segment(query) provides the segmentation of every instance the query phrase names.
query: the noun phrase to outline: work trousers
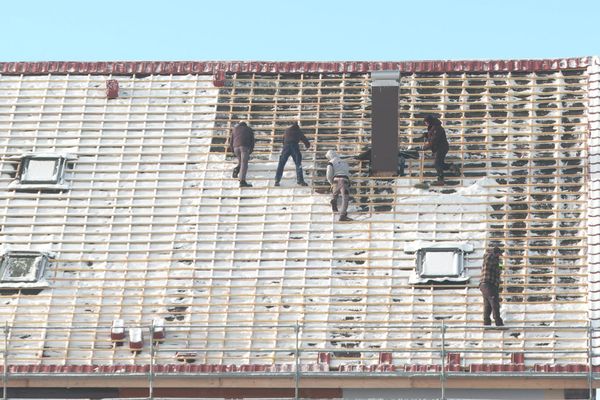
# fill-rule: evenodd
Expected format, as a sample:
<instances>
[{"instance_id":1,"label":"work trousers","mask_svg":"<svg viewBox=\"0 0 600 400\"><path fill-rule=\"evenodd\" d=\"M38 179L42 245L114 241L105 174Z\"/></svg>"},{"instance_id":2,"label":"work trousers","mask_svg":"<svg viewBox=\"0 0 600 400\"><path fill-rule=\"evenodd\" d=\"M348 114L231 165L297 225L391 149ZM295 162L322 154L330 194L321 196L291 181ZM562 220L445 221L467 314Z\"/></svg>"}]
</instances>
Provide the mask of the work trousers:
<instances>
[{"instance_id":1,"label":"work trousers","mask_svg":"<svg viewBox=\"0 0 600 400\"><path fill-rule=\"evenodd\" d=\"M288 143L283 146L281 154L280 154L278 166L276 172L275 181L278 182L281 180L283 174L284 168L290 156L291 156L295 164L296 172L296 179L298 183L304 182L302 166L302 156L299 147L299 143Z\"/></svg>"},{"instance_id":2,"label":"work trousers","mask_svg":"<svg viewBox=\"0 0 600 400\"><path fill-rule=\"evenodd\" d=\"M238 160L238 165L234 168L239 171L239 181L245 181L247 172L250 152L250 148L243 146L234 148L234 153Z\"/></svg>"},{"instance_id":3,"label":"work trousers","mask_svg":"<svg viewBox=\"0 0 600 400\"><path fill-rule=\"evenodd\" d=\"M437 174L437 180L444 180L444 171L450 169L451 164L445 164L445 158L448 152L448 148L444 149L441 149L434 153L434 166L436 170Z\"/></svg>"},{"instance_id":4,"label":"work trousers","mask_svg":"<svg viewBox=\"0 0 600 400\"><path fill-rule=\"evenodd\" d=\"M349 200L349 179L344 176L336 176L333 180L333 196L332 201L337 203L338 199L341 193L342 201L342 205L340 209L340 215L344 216L347 215L347 211Z\"/></svg>"},{"instance_id":5,"label":"work trousers","mask_svg":"<svg viewBox=\"0 0 600 400\"><path fill-rule=\"evenodd\" d=\"M479 286L481 292L483 296L484 307L483 310L483 316L484 324L490 324L491 322L490 316L493 315L494 320L497 326L498 325L503 323L502 319L500 315L500 303L499 290L498 286L493 285L485 282L481 282Z\"/></svg>"}]
</instances>

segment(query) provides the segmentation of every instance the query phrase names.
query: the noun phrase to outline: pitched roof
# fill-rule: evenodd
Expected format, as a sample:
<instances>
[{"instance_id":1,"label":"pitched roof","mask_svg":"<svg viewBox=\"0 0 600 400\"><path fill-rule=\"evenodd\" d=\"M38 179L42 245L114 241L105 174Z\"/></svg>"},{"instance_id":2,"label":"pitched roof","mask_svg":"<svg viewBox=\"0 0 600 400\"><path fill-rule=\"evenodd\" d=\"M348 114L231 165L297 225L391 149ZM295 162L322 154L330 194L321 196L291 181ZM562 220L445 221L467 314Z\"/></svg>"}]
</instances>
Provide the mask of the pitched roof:
<instances>
[{"instance_id":1,"label":"pitched roof","mask_svg":"<svg viewBox=\"0 0 600 400\"><path fill-rule=\"evenodd\" d=\"M576 68L515 78L507 68L535 67L525 62L478 63L474 72L450 76L410 75L401 83L400 145L411 145L422 130L417 116L424 111L439 110L451 140L450 160L462 163L464 174L451 180L445 194L416 191L411 186L420 179L418 163L410 162L407 177L382 180L368 178L368 166L352 161L356 194L350 212L363 220L342 226L334 221L324 189L322 155L329 148L350 156L370 141L370 103L368 64L330 63L327 71L350 70L361 73L320 76L263 76L264 71L318 72L324 63L13 63L12 76L0 76L0 153L13 156L31 151L72 151L80 156L68 173L68 193L14 193L5 186L0 192L1 238L7 244L34 246L52 245L58 256L46 274L51 287L34 296L2 295L0 322L31 327L24 335L10 335L11 362L81 365L149 362L148 342L135 357L127 348L110 346L110 325L115 318L123 318L127 327L149 326L153 318L165 318L167 337L155 362L169 364L177 348L204 347L214 351L201 356L206 363L260 362L264 352L293 346L293 320L314 324L300 338L307 352L330 346L341 351L390 346L423 346L434 349L434 337L421 338L417 325L444 317L450 326L480 322L480 296L476 285L484 243L490 238L507 242L505 307L508 324L551 324L570 328L587 320L586 183L589 96L586 58L542 63L540 71ZM472 242L475 250L465 263L472 284L438 290L410 285L415 260L406 245L457 240ZM272 187L282 128L291 120L299 120L314 145L302 154L312 188L294 187L292 166L288 164L281 188ZM241 191L231 176L232 163L220 149L234 121L250 119L259 140L250 171L254 188ZM544 351L586 346L586 331L569 334L557 330L549 344L534 335L521 338L524 346L537 346ZM233 71L256 71L231 77L226 88L215 88L202 71L214 72L217 67ZM121 96L107 100L104 85L108 74L130 74L151 75L119 77ZM481 333L480 339L512 349L515 339ZM17 161L3 160L1 183L13 180ZM430 63L415 68L462 68L468 62ZM449 345L468 349L472 343L459 336ZM273 351L266 359L287 362L291 357ZM485 66L503 68L502 73L479 74ZM416 326L408 329L379 328L400 323ZM425 177L435 176L430 163L426 162ZM260 325L287 324L287 328L271 329ZM82 325L94 327L80 332L69 328ZM410 354L416 362L432 355ZM400 65L381 63L382 70Z\"/></svg>"}]
</instances>

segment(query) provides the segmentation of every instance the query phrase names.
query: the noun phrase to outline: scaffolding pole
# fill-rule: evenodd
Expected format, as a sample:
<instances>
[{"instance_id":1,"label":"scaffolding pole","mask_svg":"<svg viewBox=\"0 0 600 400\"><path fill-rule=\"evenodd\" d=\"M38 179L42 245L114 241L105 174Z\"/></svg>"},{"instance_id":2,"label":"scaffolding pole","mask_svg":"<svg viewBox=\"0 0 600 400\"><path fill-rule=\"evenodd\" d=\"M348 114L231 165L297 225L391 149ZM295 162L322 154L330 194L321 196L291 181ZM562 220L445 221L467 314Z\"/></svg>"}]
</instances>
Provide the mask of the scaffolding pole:
<instances>
[{"instance_id":1,"label":"scaffolding pole","mask_svg":"<svg viewBox=\"0 0 600 400\"><path fill-rule=\"evenodd\" d=\"M299 399L299 383L300 377L299 346L299 331L300 327L297 321L294 327L295 333L295 374L294 378L295 382L294 381L295 386L294 391L294 399L297 400Z\"/></svg>"},{"instance_id":2,"label":"scaffolding pole","mask_svg":"<svg viewBox=\"0 0 600 400\"><path fill-rule=\"evenodd\" d=\"M148 396L150 400L152 400L154 396L153 390L154 382L154 365L155 351L154 330L154 326L150 326L150 339L151 343L150 356L150 362L148 380L149 378L149 389Z\"/></svg>"},{"instance_id":3,"label":"scaffolding pole","mask_svg":"<svg viewBox=\"0 0 600 400\"><path fill-rule=\"evenodd\" d=\"M593 341L593 328L590 320L588 323L588 399L593 400L594 396L593 395L593 353L592 349Z\"/></svg>"},{"instance_id":4,"label":"scaffolding pole","mask_svg":"<svg viewBox=\"0 0 600 400\"><path fill-rule=\"evenodd\" d=\"M445 385L446 378L445 365L445 359L446 355L445 346L445 334L446 328L444 320L442 320L441 331L441 374L440 379L441 377L441 400L446 400Z\"/></svg>"},{"instance_id":5,"label":"scaffolding pole","mask_svg":"<svg viewBox=\"0 0 600 400\"><path fill-rule=\"evenodd\" d=\"M5 322L4 333L4 340L3 363L3 399L7 399L7 392L8 370L8 335L9 331L8 322Z\"/></svg>"}]
</instances>

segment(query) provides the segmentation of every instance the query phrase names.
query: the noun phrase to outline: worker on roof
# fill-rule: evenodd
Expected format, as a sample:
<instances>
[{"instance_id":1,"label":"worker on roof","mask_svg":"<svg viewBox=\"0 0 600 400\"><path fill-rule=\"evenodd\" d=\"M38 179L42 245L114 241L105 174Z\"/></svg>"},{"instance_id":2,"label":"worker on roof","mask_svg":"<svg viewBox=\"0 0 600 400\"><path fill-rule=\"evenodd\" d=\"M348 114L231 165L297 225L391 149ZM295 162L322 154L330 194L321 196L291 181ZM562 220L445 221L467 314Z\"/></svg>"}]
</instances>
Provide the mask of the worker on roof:
<instances>
[{"instance_id":1,"label":"worker on roof","mask_svg":"<svg viewBox=\"0 0 600 400\"><path fill-rule=\"evenodd\" d=\"M333 212L338 212L338 207L337 205L339 196L341 193L342 201L342 206L340 212L339 221L351 221L352 219L347 216L347 211L349 200L349 191L350 179L349 181L350 169L348 163L340 158L334 150L329 150L326 154L328 161L327 169L326 173L327 179L332 186L333 197L330 202Z\"/></svg>"},{"instance_id":2,"label":"worker on roof","mask_svg":"<svg viewBox=\"0 0 600 400\"><path fill-rule=\"evenodd\" d=\"M448 153L449 147L445 131L440 120L433 116L426 116L423 121L427 127L427 131L424 135L426 140L426 143L422 150L431 150L434 157L434 164L437 174L437 181L431 184L435 186L442 186L445 184L444 179L444 171L449 169L458 174L458 167L452 164L446 164L445 161L446 154Z\"/></svg>"},{"instance_id":3,"label":"worker on roof","mask_svg":"<svg viewBox=\"0 0 600 400\"><path fill-rule=\"evenodd\" d=\"M240 187L249 187L253 186L246 181L246 177L250 155L253 151L255 142L254 131L243 121L234 127L231 133L231 137L229 143L229 151L234 153L238 159L238 163L233 172L233 178L237 178L239 177Z\"/></svg>"},{"instance_id":4,"label":"worker on roof","mask_svg":"<svg viewBox=\"0 0 600 400\"><path fill-rule=\"evenodd\" d=\"M400 149L398 152L398 173L401 177L405 175L406 159L418 159L419 157L418 152L414 149L408 148L406 149ZM370 146L364 146L362 151L354 158L363 162L370 162L372 155L372 150Z\"/></svg>"},{"instance_id":5,"label":"worker on roof","mask_svg":"<svg viewBox=\"0 0 600 400\"><path fill-rule=\"evenodd\" d=\"M500 315L500 304L499 289L501 281L501 277L500 257L502 253L502 249L496 246L488 248L484 254L479 288L483 296L484 305L483 314L483 324L487 326L491 325L491 320L490 315L493 315L496 327L505 325Z\"/></svg>"},{"instance_id":6,"label":"worker on roof","mask_svg":"<svg viewBox=\"0 0 600 400\"><path fill-rule=\"evenodd\" d=\"M280 181L282 177L284 168L290 156L291 156L295 164L297 185L298 184L302 186L307 186L307 184L304 180L301 162L302 162L302 157L299 146L299 142L302 141L306 149L310 149L310 143L300 128L298 122L294 122L291 126L286 129L284 133L283 145L275 177L275 186L280 186Z\"/></svg>"}]
</instances>

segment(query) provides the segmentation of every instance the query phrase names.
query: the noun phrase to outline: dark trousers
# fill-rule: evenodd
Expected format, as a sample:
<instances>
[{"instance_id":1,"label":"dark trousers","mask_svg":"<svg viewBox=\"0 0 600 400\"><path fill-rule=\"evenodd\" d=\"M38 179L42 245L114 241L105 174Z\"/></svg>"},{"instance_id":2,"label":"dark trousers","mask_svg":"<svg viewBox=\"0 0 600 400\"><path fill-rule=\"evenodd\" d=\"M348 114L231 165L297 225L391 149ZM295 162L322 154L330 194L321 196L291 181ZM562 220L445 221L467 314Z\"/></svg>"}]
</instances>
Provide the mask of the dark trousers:
<instances>
[{"instance_id":1,"label":"dark trousers","mask_svg":"<svg viewBox=\"0 0 600 400\"><path fill-rule=\"evenodd\" d=\"M279 182L282 177L284 168L290 156L291 156L295 164L296 170L296 178L298 183L302 182L304 181L302 167L301 163L302 161L302 156L299 147L299 143L288 143L283 146L280 156L275 178L275 181Z\"/></svg>"},{"instance_id":2,"label":"dark trousers","mask_svg":"<svg viewBox=\"0 0 600 400\"><path fill-rule=\"evenodd\" d=\"M434 166L436 170L437 174L437 180L444 180L444 170L448 170L452 164L445 164L445 158L448 152L448 148L445 149L441 149L434 153Z\"/></svg>"},{"instance_id":3,"label":"dark trousers","mask_svg":"<svg viewBox=\"0 0 600 400\"><path fill-rule=\"evenodd\" d=\"M400 154L399 159L399 174L400 176L404 176L405 172L404 174L406 163L406 159L402 156Z\"/></svg>"},{"instance_id":4,"label":"dark trousers","mask_svg":"<svg viewBox=\"0 0 600 400\"><path fill-rule=\"evenodd\" d=\"M484 306L483 312L483 316L484 324L491 324L490 317L492 313L496 325L503 324L502 319L500 315L500 305L499 290L498 286L492 285L483 281L479 286L481 292L483 296Z\"/></svg>"},{"instance_id":5,"label":"dark trousers","mask_svg":"<svg viewBox=\"0 0 600 400\"><path fill-rule=\"evenodd\" d=\"M234 147L234 153L238 159L238 163L234 170L234 174L236 170L239 174L239 181L245 181L247 172L250 153L250 148L242 146L240 147Z\"/></svg>"}]
</instances>

